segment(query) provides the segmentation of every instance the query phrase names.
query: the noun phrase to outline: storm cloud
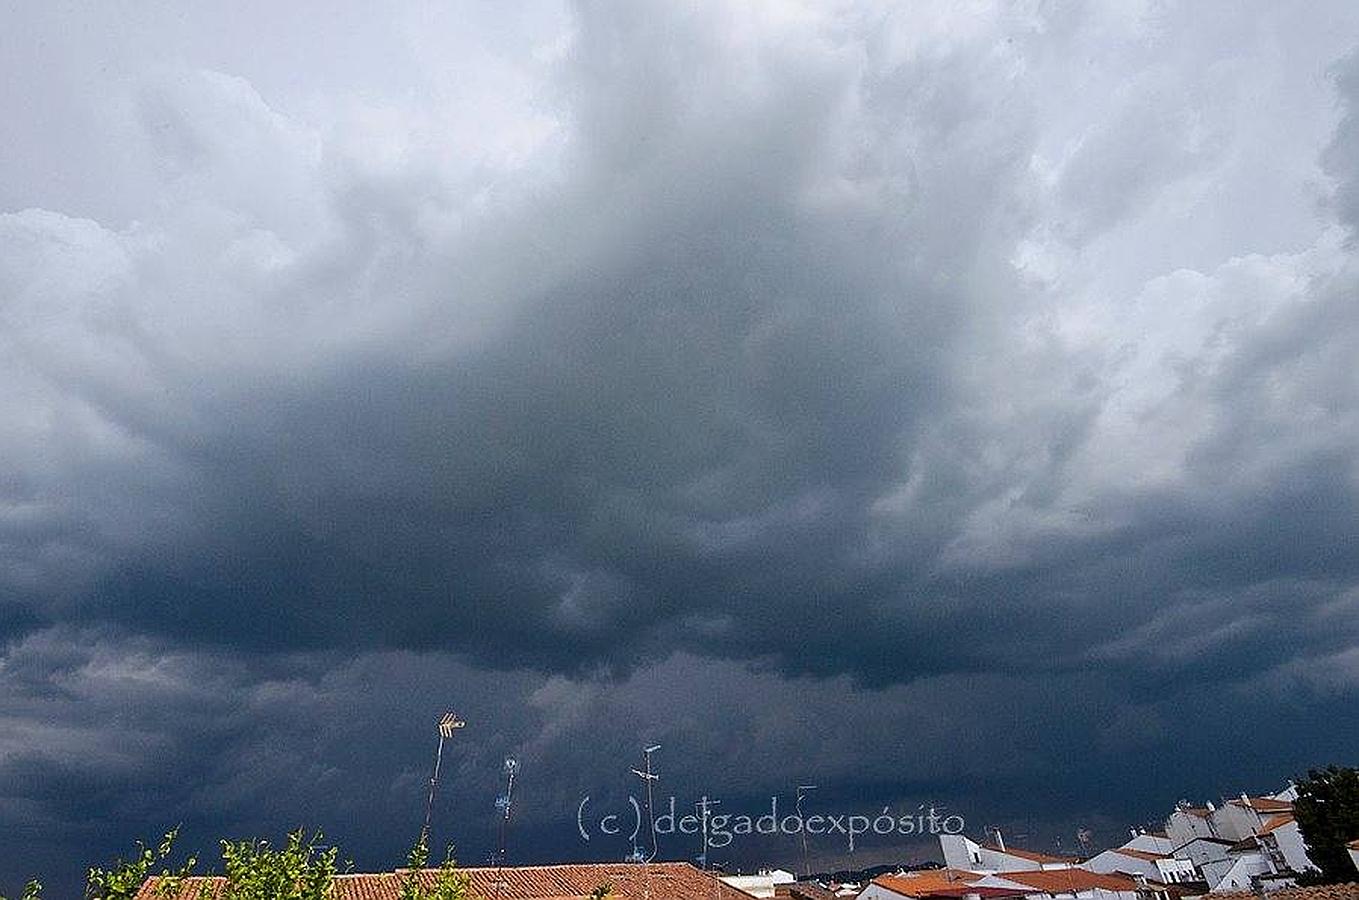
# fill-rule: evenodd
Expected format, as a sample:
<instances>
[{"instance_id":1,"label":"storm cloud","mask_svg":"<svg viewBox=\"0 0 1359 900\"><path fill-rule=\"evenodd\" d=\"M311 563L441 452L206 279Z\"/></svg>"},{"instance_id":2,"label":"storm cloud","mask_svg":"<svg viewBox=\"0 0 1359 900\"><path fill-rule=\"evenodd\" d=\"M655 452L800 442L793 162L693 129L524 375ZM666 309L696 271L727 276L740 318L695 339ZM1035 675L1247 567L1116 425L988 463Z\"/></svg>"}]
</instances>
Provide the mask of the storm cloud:
<instances>
[{"instance_id":1,"label":"storm cloud","mask_svg":"<svg viewBox=\"0 0 1359 900\"><path fill-rule=\"evenodd\" d=\"M523 860L600 851L572 844L575 799L619 780L644 739L665 744L674 789L756 798L811 777L844 802L945 803L1056 836L1095 822L1113 835L1187 794L1259 789L1353 750L1359 674L1359 274L1359 12L1344 3L1298 10L1167 5L583 4L402 4L380 16L359 9L20 7L5 11L0 102L8 126L0 182L0 746L1 884L43 867L57 880L177 820L196 836L319 823L367 865L392 865L418 822L433 720L447 703L466 711L444 830L476 854L486 844L500 755L524 757Z\"/></svg>"}]
</instances>

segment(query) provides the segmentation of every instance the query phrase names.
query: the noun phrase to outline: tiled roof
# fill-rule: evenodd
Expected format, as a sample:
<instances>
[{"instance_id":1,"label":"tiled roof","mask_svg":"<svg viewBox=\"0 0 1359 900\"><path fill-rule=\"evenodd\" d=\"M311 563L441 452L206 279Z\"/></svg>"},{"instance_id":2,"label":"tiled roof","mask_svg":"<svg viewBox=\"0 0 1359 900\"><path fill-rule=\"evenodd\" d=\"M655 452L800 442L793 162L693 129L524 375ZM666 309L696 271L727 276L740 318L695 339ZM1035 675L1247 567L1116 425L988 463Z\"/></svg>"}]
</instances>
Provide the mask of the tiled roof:
<instances>
[{"instance_id":1,"label":"tiled roof","mask_svg":"<svg viewBox=\"0 0 1359 900\"><path fill-rule=\"evenodd\" d=\"M884 875L873 879L873 883L906 897L916 898L939 897L961 897L967 894L977 894L982 897L996 898L1014 896L1020 893L1012 889L993 887L978 888L972 884L984 877L978 873L954 869L928 870L897 876Z\"/></svg>"},{"instance_id":2,"label":"tiled roof","mask_svg":"<svg viewBox=\"0 0 1359 900\"><path fill-rule=\"evenodd\" d=\"M506 900L578 900L586 897L601 884L611 883L615 898L641 898L645 895L652 900L749 900L750 895L723 883L714 876L685 863L654 863L647 865L623 863L593 863L539 866L459 868L459 872L468 877L473 896ZM334 879L333 900L397 900L405 872L390 873L339 875ZM178 895L170 900L212 900L225 882L221 877L197 877L187 879ZM138 900L157 900L154 879L149 879L138 895ZM421 874L421 879L432 885L438 870L426 869Z\"/></svg>"},{"instance_id":3,"label":"tiled roof","mask_svg":"<svg viewBox=\"0 0 1359 900\"><path fill-rule=\"evenodd\" d=\"M1084 869L1071 868L1051 870L1036 870L997 873L996 877L1028 886L1044 892L1054 894L1088 890L1098 888L1110 891L1135 891L1137 886L1133 879L1124 875L1095 873Z\"/></svg>"},{"instance_id":4,"label":"tiled roof","mask_svg":"<svg viewBox=\"0 0 1359 900\"><path fill-rule=\"evenodd\" d=\"M1267 895L1270 900L1359 900L1359 883L1348 883L1303 887L1291 887L1268 891ZM1214 900L1258 900L1257 895L1251 891L1213 893Z\"/></svg>"},{"instance_id":5,"label":"tiled roof","mask_svg":"<svg viewBox=\"0 0 1359 900\"><path fill-rule=\"evenodd\" d=\"M1003 849L993 844L983 844L983 848L996 852L1004 853L1018 858L1041 863L1076 863L1077 858L1059 856L1015 848L1007 847Z\"/></svg>"},{"instance_id":6,"label":"tiled roof","mask_svg":"<svg viewBox=\"0 0 1359 900\"><path fill-rule=\"evenodd\" d=\"M1347 847L1351 849L1359 849L1359 838L1348 842Z\"/></svg>"},{"instance_id":7,"label":"tiled roof","mask_svg":"<svg viewBox=\"0 0 1359 900\"><path fill-rule=\"evenodd\" d=\"M1295 820L1291 811L1287 813L1280 813L1272 816L1264 822L1261 832L1263 834L1269 833L1278 828L1288 824Z\"/></svg>"},{"instance_id":8,"label":"tiled roof","mask_svg":"<svg viewBox=\"0 0 1359 900\"><path fill-rule=\"evenodd\" d=\"M1248 807L1258 812L1265 813L1275 813L1292 811L1292 802L1266 797L1251 797L1243 800L1239 798L1228 801L1234 805L1242 807Z\"/></svg>"}]
</instances>

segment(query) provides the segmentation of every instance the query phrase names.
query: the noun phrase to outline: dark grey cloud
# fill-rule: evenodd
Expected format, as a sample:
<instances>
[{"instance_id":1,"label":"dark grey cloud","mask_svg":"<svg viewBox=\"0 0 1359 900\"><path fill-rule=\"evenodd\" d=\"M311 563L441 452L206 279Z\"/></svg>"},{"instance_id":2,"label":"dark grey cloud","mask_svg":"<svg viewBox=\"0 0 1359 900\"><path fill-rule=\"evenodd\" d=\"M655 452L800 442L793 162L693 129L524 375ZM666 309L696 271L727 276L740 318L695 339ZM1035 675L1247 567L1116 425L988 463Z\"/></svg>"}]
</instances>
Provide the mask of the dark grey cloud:
<instances>
[{"instance_id":1,"label":"dark grey cloud","mask_svg":"<svg viewBox=\"0 0 1359 900\"><path fill-rule=\"evenodd\" d=\"M182 819L196 836L318 821L374 866L397 856L423 785L428 719L452 698L478 722L458 760L459 802L488 808L500 755L525 755L525 854L583 853L563 824L582 791L612 791L640 740L663 741L677 788L751 799L812 776L844 802L948 802L1056 838L1075 819L1118 830L1189 791L1236 791L1342 754L1355 737L1339 715L1356 691L1358 316L1354 310L1354 11L1121 9L615 5L532 6L516 16L410 6L377 20L355 10L304 20L276 10L109 13L16 10L2 102L17 135L0 183L0 714L0 819L46 867ZM453 829L475 855L487 836L481 811Z\"/></svg>"}]
</instances>

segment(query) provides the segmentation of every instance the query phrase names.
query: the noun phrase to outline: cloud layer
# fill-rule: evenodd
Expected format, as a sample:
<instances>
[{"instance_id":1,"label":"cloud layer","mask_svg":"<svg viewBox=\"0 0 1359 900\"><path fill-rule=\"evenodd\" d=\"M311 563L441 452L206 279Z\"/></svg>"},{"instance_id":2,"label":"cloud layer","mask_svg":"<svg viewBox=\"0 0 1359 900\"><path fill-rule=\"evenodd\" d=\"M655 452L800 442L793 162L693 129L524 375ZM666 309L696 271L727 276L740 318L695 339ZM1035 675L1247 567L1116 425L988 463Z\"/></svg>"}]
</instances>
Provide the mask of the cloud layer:
<instances>
[{"instance_id":1,"label":"cloud layer","mask_svg":"<svg viewBox=\"0 0 1359 900\"><path fill-rule=\"evenodd\" d=\"M1118 828L1192 791L1236 791L1342 754L1359 736L1341 715L1359 690L1359 386L1355 256L1359 17L1347 7L1290 12L1131 4L1125 7L581 4L499 11L409 4L376 21L362 12L11 10L1 103L15 137L0 185L0 717L0 821L36 862L79 870L86 854L182 819L203 834L316 820L373 866L398 853L425 779L426 721L450 701L475 713L458 777L488 808L500 754L518 751L538 774L523 815L541 855L568 852L573 799L623 771L641 740L664 740L677 786L752 798L813 776L846 800L969 804L1064 834L1077 818ZM456 836L476 848L487 830L471 815ZM0 879L19 879L27 864L0 861Z\"/></svg>"}]
</instances>

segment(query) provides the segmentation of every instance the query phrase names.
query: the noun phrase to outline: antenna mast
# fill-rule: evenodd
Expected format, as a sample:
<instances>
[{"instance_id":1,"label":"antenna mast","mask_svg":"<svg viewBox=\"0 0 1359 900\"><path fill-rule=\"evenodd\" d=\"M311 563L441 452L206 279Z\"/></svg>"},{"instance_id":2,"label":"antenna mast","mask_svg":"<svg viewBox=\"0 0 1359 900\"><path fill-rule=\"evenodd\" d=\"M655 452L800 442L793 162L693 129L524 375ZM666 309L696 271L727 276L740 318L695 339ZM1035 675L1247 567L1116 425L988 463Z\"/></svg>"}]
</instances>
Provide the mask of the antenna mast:
<instances>
[{"instance_id":1,"label":"antenna mast","mask_svg":"<svg viewBox=\"0 0 1359 900\"><path fill-rule=\"evenodd\" d=\"M654 752L660 749L660 745L651 745L643 748L644 760L644 769L640 770L635 768L631 769L631 773L642 779L645 785L646 793L646 811L648 820L651 844L649 855L643 858L634 841L633 853L637 861L651 862L656 856L658 851L653 802L653 784L660 776L653 772L651 756Z\"/></svg>"},{"instance_id":2,"label":"antenna mast","mask_svg":"<svg viewBox=\"0 0 1359 900\"><path fill-rule=\"evenodd\" d=\"M700 868L706 871L708 867L709 834L708 827L711 815L710 811L712 807L720 805L720 801L704 795L699 802L694 804L700 815L702 847L699 857Z\"/></svg>"},{"instance_id":3,"label":"antenna mast","mask_svg":"<svg viewBox=\"0 0 1359 900\"><path fill-rule=\"evenodd\" d=\"M519 766L518 760L508 756L504 761L504 770L507 780L505 793L497 798L496 805L501 814L498 821L496 897L500 897L503 884L502 872L507 852L507 831L512 809L512 792Z\"/></svg>"},{"instance_id":4,"label":"antenna mast","mask_svg":"<svg viewBox=\"0 0 1359 900\"><path fill-rule=\"evenodd\" d=\"M799 822L804 824L802 804L807 792L817 789L817 785L805 784L796 786L796 800L795 807ZM800 827L801 844L803 864L803 877L811 877L810 869L807 836L807 831L805 827Z\"/></svg>"},{"instance_id":5,"label":"antenna mast","mask_svg":"<svg viewBox=\"0 0 1359 900\"><path fill-rule=\"evenodd\" d=\"M446 712L438 721L438 731L439 737L434 768L430 779L424 823L421 832L421 842L427 846L430 829L434 800L439 779L443 749L445 740L453 737L456 730L464 728L467 722L459 719L451 710Z\"/></svg>"}]
</instances>

